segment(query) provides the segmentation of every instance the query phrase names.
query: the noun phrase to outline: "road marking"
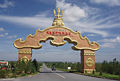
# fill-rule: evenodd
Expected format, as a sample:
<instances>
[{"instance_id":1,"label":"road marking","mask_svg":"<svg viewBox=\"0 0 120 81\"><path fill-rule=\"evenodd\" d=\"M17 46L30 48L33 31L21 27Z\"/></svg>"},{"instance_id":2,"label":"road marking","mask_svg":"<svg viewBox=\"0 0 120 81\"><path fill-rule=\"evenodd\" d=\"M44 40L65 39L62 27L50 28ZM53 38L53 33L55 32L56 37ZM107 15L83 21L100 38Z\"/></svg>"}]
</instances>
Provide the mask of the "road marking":
<instances>
[{"instance_id":1,"label":"road marking","mask_svg":"<svg viewBox=\"0 0 120 81\"><path fill-rule=\"evenodd\" d=\"M1 80L14 80L16 78L8 78L6 79L0 79Z\"/></svg>"},{"instance_id":2,"label":"road marking","mask_svg":"<svg viewBox=\"0 0 120 81\"><path fill-rule=\"evenodd\" d=\"M65 79L65 77L57 73L54 73L57 75Z\"/></svg>"}]
</instances>

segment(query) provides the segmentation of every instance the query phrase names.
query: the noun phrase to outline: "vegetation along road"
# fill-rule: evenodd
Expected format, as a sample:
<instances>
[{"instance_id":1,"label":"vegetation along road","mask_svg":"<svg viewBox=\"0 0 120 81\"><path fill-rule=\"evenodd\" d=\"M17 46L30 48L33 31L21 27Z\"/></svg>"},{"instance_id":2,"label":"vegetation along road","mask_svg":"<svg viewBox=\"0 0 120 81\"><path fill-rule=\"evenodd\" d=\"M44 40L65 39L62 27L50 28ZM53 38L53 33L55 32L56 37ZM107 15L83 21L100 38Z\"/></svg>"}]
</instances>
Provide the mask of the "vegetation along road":
<instances>
[{"instance_id":1,"label":"vegetation along road","mask_svg":"<svg viewBox=\"0 0 120 81\"><path fill-rule=\"evenodd\" d=\"M44 64L43 65L41 69L41 72L36 75L30 76L21 77L17 78L4 79L0 79L0 81L118 81L116 80L105 79L92 77L81 75L70 73L65 72L61 71L53 71Z\"/></svg>"}]
</instances>

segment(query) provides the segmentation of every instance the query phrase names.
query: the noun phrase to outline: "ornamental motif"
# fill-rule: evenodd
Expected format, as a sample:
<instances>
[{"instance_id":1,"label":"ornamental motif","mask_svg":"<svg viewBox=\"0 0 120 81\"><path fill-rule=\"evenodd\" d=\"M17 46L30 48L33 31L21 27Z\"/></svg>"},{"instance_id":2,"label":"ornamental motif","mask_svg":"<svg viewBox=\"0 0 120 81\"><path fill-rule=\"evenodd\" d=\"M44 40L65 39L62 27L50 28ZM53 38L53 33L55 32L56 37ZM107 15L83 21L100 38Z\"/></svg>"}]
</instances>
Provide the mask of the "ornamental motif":
<instances>
[{"instance_id":1,"label":"ornamental motif","mask_svg":"<svg viewBox=\"0 0 120 81\"><path fill-rule=\"evenodd\" d=\"M95 55L95 53L84 53L84 55L96 56Z\"/></svg>"},{"instance_id":2,"label":"ornamental motif","mask_svg":"<svg viewBox=\"0 0 120 81\"><path fill-rule=\"evenodd\" d=\"M23 60L25 62L29 61L28 57L25 56L20 59Z\"/></svg>"},{"instance_id":3,"label":"ornamental motif","mask_svg":"<svg viewBox=\"0 0 120 81\"><path fill-rule=\"evenodd\" d=\"M17 53L22 54L31 54L32 52L28 50L19 50L19 52Z\"/></svg>"},{"instance_id":4,"label":"ornamental motif","mask_svg":"<svg viewBox=\"0 0 120 81\"><path fill-rule=\"evenodd\" d=\"M93 66L94 61L93 60L93 59L89 57L86 61L86 65L90 67Z\"/></svg>"},{"instance_id":5,"label":"ornamental motif","mask_svg":"<svg viewBox=\"0 0 120 81\"><path fill-rule=\"evenodd\" d=\"M52 26L64 26L63 19L62 20L63 14L65 12L62 11L60 16L60 9L58 8L57 12L58 14L56 16L56 11L54 9L54 15L55 17L53 21Z\"/></svg>"}]
</instances>

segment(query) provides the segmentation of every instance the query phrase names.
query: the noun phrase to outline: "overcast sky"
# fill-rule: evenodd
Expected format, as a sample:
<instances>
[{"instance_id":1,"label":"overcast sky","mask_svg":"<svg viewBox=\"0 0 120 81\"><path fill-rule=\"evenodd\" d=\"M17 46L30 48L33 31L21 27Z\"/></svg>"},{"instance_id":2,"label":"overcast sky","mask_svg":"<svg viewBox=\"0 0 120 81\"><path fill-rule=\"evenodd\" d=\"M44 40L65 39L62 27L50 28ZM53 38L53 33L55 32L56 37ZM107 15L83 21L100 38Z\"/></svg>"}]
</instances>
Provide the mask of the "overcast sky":
<instances>
[{"instance_id":1,"label":"overcast sky","mask_svg":"<svg viewBox=\"0 0 120 81\"><path fill-rule=\"evenodd\" d=\"M101 62L105 60L109 61L114 59L115 58L120 61L120 0L0 0L0 60L17 60L18 58L18 53L17 55L18 50L13 46L13 43L16 39L21 38L24 40L29 34L33 34L34 35L36 30L39 29L43 30L44 29L51 26L54 18L53 11L55 9L59 8L64 11L64 15L63 18L65 26L73 30L74 31L78 31L80 32L82 36L86 36L91 42L94 41L98 42L100 44L100 48L96 53L96 62ZM47 43L42 43L43 47L41 49L33 50L33 58L35 58L40 61L70 61L79 62L80 60L80 51L76 51L71 48L73 44L66 43L65 45L58 47L57 47L50 45L49 40L45 42Z\"/></svg>"}]
</instances>

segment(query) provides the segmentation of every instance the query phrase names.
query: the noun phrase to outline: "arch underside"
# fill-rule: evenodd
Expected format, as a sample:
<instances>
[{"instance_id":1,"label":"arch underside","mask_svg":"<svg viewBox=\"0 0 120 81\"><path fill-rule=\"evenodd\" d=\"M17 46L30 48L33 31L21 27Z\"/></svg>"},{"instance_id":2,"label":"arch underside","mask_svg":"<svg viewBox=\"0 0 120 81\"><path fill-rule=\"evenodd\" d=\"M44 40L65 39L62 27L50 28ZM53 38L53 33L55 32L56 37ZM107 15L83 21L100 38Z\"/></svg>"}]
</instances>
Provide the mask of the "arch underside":
<instances>
[{"instance_id":1,"label":"arch underside","mask_svg":"<svg viewBox=\"0 0 120 81\"><path fill-rule=\"evenodd\" d=\"M74 50L80 50L84 49L97 50L99 49L99 44L95 42L91 42L91 44L87 37L83 36L83 38L80 33L81 32L75 31L77 32L72 31L72 30L65 27L50 27L43 30L40 30L38 29L35 34L36 35L29 34L23 42L22 39L19 39L15 40L14 45L15 47L19 49L20 48L27 48L38 49L42 47L43 46L39 43L47 41L49 39L51 39L50 44L56 46L60 46L65 44L66 42L66 41L75 45L72 47Z\"/></svg>"}]
</instances>

